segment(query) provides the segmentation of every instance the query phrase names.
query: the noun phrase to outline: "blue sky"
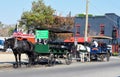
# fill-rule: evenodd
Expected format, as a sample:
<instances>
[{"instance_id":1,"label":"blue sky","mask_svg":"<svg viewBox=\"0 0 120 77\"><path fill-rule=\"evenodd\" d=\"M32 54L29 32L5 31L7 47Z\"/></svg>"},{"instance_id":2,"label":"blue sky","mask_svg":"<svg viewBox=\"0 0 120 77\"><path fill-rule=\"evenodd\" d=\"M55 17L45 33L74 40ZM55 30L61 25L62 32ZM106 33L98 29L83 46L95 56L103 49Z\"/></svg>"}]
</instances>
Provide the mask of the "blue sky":
<instances>
[{"instance_id":1,"label":"blue sky","mask_svg":"<svg viewBox=\"0 0 120 77\"><path fill-rule=\"evenodd\" d=\"M19 19L20 19L21 15L24 11L29 11L31 9L31 5L32 1L37 1L35 0L0 0L0 21L5 24L16 24ZM84 4L86 4L86 0L44 0L44 1L46 5L50 5L52 8L56 10L56 12L60 13L64 16L65 16L71 11L72 16L73 16L80 13L85 13L85 9L86 5ZM90 1L89 4L89 13L95 15L104 15L106 13L115 13L120 16L120 0L88 0Z\"/></svg>"}]
</instances>

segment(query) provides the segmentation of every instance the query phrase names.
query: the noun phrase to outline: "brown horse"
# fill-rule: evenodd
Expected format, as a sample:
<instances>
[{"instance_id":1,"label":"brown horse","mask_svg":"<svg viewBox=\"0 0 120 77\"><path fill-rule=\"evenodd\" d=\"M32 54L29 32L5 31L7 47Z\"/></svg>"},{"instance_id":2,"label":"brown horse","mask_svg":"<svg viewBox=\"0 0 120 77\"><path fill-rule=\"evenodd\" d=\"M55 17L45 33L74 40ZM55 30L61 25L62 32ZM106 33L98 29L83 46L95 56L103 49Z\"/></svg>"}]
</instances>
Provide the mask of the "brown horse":
<instances>
[{"instance_id":1,"label":"brown horse","mask_svg":"<svg viewBox=\"0 0 120 77\"><path fill-rule=\"evenodd\" d=\"M27 39L19 40L16 38L8 38L10 39L5 39L4 45L4 49L11 48L13 51L15 57L16 63L15 62L16 67L21 67L21 54L23 53L27 54L27 55L29 59L29 63L27 63L31 65L34 59L34 54L35 54L33 50L34 50L34 46L31 42L26 40ZM19 59L19 60L18 61L18 59Z\"/></svg>"}]
</instances>

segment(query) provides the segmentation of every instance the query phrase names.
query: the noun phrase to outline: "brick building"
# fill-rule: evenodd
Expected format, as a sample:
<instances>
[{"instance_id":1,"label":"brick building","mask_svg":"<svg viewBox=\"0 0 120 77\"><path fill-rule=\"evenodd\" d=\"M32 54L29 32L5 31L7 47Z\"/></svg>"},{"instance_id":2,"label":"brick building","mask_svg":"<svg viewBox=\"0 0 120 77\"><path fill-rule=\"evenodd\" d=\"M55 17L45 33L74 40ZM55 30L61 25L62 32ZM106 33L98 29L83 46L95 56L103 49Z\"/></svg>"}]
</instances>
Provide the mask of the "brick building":
<instances>
[{"instance_id":1,"label":"brick building","mask_svg":"<svg viewBox=\"0 0 120 77\"><path fill-rule=\"evenodd\" d=\"M120 32L120 16L119 16L114 13L107 13L103 16L90 16L88 19L88 37L90 35L91 36L98 35L102 35L109 36L114 38L112 41L112 43L113 45L120 44L120 38L119 40L120 34L119 36ZM75 34L81 37L84 37L85 23L85 17L75 17Z\"/></svg>"}]
</instances>

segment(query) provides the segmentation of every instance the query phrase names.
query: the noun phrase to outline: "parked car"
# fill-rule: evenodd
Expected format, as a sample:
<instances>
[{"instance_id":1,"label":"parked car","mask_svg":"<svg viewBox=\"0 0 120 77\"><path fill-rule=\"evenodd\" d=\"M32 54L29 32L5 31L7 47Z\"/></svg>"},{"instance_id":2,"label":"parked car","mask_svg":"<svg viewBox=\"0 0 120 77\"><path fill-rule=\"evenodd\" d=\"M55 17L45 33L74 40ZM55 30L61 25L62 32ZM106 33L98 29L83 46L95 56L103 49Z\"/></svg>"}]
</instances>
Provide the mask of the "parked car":
<instances>
[{"instance_id":1,"label":"parked car","mask_svg":"<svg viewBox=\"0 0 120 77\"><path fill-rule=\"evenodd\" d=\"M3 50L4 48L4 40L0 39L0 50Z\"/></svg>"},{"instance_id":2,"label":"parked car","mask_svg":"<svg viewBox=\"0 0 120 77\"><path fill-rule=\"evenodd\" d=\"M0 37L0 51L7 51L5 50L4 49L4 44L5 38L10 38L8 37Z\"/></svg>"}]
</instances>

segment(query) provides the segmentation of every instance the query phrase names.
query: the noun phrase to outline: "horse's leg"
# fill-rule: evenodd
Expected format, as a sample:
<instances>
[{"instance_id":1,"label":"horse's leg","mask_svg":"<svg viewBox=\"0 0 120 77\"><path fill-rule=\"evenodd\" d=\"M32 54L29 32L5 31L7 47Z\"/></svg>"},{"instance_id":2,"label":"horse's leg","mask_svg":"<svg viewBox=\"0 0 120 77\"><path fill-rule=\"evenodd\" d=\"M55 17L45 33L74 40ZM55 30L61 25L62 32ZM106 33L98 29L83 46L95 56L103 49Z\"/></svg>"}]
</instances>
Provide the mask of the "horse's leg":
<instances>
[{"instance_id":1,"label":"horse's leg","mask_svg":"<svg viewBox=\"0 0 120 77\"><path fill-rule=\"evenodd\" d=\"M84 52L82 52L81 55L81 62L84 62Z\"/></svg>"},{"instance_id":2,"label":"horse's leg","mask_svg":"<svg viewBox=\"0 0 120 77\"><path fill-rule=\"evenodd\" d=\"M85 53L83 51L83 62L85 62L85 58L84 60L85 56Z\"/></svg>"},{"instance_id":3,"label":"horse's leg","mask_svg":"<svg viewBox=\"0 0 120 77\"><path fill-rule=\"evenodd\" d=\"M28 55L28 67L30 67L32 62L31 61L31 57L32 56Z\"/></svg>"},{"instance_id":4,"label":"horse's leg","mask_svg":"<svg viewBox=\"0 0 120 77\"><path fill-rule=\"evenodd\" d=\"M31 65L35 64L35 60L38 56L38 54L30 52L30 54L28 54L29 62L30 67Z\"/></svg>"},{"instance_id":5,"label":"horse's leg","mask_svg":"<svg viewBox=\"0 0 120 77\"><path fill-rule=\"evenodd\" d=\"M19 58L19 65L21 68L21 54L20 53L18 54Z\"/></svg>"},{"instance_id":6,"label":"horse's leg","mask_svg":"<svg viewBox=\"0 0 120 77\"><path fill-rule=\"evenodd\" d=\"M76 51L76 54L77 62L81 61L80 60L80 52L78 51Z\"/></svg>"},{"instance_id":7,"label":"horse's leg","mask_svg":"<svg viewBox=\"0 0 120 77\"><path fill-rule=\"evenodd\" d=\"M18 53L14 53L15 59L16 63L15 61L14 67L17 68L18 66L17 54Z\"/></svg>"}]
</instances>

